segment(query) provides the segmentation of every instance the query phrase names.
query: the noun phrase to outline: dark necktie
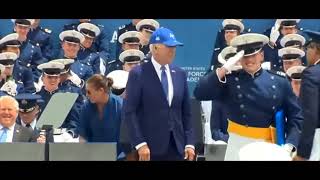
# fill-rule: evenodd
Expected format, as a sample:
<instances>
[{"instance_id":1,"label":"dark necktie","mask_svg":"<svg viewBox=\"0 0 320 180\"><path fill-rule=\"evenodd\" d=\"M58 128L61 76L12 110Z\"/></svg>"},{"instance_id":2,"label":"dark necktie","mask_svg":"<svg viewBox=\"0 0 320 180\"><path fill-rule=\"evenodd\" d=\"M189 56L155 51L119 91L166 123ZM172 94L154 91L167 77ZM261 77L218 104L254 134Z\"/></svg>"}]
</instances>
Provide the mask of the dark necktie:
<instances>
[{"instance_id":1,"label":"dark necktie","mask_svg":"<svg viewBox=\"0 0 320 180\"><path fill-rule=\"evenodd\" d=\"M160 68L162 72L161 73L161 83L166 96L167 102L168 100L168 81L167 76L165 70L166 72L166 70L165 66L161 66L161 68Z\"/></svg>"},{"instance_id":2,"label":"dark necktie","mask_svg":"<svg viewBox=\"0 0 320 180\"><path fill-rule=\"evenodd\" d=\"M30 124L26 124L26 127L30 129L32 129L31 125Z\"/></svg>"}]
</instances>

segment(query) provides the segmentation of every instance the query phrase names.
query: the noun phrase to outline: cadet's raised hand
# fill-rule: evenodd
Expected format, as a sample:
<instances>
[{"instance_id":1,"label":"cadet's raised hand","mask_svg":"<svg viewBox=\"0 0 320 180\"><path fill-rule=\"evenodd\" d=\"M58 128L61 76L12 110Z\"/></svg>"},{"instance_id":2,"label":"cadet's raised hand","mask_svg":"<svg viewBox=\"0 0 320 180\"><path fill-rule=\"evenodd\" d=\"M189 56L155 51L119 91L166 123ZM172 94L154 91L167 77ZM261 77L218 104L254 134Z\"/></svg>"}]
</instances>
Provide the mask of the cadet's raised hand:
<instances>
[{"instance_id":1,"label":"cadet's raised hand","mask_svg":"<svg viewBox=\"0 0 320 180\"><path fill-rule=\"evenodd\" d=\"M239 60L244 56L244 50L242 50L239 52L234 56L229 59L228 60L222 67L223 68L224 68L229 72L231 72L234 67Z\"/></svg>"},{"instance_id":2,"label":"cadet's raised hand","mask_svg":"<svg viewBox=\"0 0 320 180\"><path fill-rule=\"evenodd\" d=\"M279 28L280 28L280 24L279 24L278 20L274 23L276 24L272 27L270 35L270 42L273 43L274 47L276 44L276 42L280 35Z\"/></svg>"}]
</instances>

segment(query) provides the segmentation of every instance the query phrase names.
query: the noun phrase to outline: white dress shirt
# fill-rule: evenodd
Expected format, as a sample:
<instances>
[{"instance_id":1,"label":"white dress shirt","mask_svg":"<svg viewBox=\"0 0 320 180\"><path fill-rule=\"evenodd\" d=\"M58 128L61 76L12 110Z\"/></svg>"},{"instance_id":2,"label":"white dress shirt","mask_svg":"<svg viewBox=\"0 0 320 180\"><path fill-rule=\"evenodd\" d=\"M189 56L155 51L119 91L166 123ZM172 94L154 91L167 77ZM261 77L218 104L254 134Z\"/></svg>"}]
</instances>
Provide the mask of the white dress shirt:
<instances>
[{"instance_id":1,"label":"white dress shirt","mask_svg":"<svg viewBox=\"0 0 320 180\"><path fill-rule=\"evenodd\" d=\"M166 71L165 71L167 76L168 82L168 95L167 99L168 97L169 106L171 106L171 104L173 97L174 93L173 95L173 84L171 75L169 65L167 64L165 65L164 65L166 69ZM161 77L162 71L161 69L162 65L161 65L152 57L151 56L151 61L155 69L161 83Z\"/></svg>"},{"instance_id":2,"label":"white dress shirt","mask_svg":"<svg viewBox=\"0 0 320 180\"><path fill-rule=\"evenodd\" d=\"M36 124L37 120L35 118L30 124L30 125L34 131ZM21 125L24 127L26 127L26 125L21 119Z\"/></svg>"},{"instance_id":3,"label":"white dress shirt","mask_svg":"<svg viewBox=\"0 0 320 180\"><path fill-rule=\"evenodd\" d=\"M7 142L11 143L13 139L13 135L15 123L13 125L9 127L7 131L7 135L6 142ZM3 132L4 132L2 128L4 127L0 124L0 136L1 136Z\"/></svg>"},{"instance_id":4,"label":"white dress shirt","mask_svg":"<svg viewBox=\"0 0 320 180\"><path fill-rule=\"evenodd\" d=\"M171 75L169 65L167 64L165 65L164 65L166 69L166 73L168 81L168 101L170 107L173 97L173 84ZM151 57L151 61L155 69L161 83L161 72L162 74L161 66L163 65L161 65L155 60L153 56ZM146 142L142 142L135 147L137 150L141 147L147 144ZM194 149L196 148L192 145L186 145L185 149L189 147Z\"/></svg>"}]
</instances>

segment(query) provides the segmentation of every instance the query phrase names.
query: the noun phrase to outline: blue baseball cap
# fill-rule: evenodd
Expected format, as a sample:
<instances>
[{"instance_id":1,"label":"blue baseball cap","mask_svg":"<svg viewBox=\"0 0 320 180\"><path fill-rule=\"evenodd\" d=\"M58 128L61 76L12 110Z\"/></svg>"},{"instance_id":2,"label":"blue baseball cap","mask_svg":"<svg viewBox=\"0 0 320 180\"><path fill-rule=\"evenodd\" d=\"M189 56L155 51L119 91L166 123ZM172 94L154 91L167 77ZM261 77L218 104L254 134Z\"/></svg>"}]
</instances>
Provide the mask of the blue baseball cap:
<instances>
[{"instance_id":1,"label":"blue baseball cap","mask_svg":"<svg viewBox=\"0 0 320 180\"><path fill-rule=\"evenodd\" d=\"M184 46L182 45L184 44L176 40L175 36L171 30L166 28L160 27L162 28L159 28L155 31L153 33L150 39L149 44L163 44L170 47L180 46Z\"/></svg>"}]
</instances>

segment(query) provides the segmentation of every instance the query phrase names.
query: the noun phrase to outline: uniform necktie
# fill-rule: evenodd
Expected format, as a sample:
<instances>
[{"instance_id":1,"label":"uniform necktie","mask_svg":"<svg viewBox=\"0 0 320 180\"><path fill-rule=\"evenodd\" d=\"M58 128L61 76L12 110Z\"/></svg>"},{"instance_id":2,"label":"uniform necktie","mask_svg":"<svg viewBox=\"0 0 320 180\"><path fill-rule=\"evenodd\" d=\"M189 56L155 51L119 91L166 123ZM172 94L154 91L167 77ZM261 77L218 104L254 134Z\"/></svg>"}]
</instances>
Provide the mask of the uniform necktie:
<instances>
[{"instance_id":1,"label":"uniform necktie","mask_svg":"<svg viewBox=\"0 0 320 180\"><path fill-rule=\"evenodd\" d=\"M30 129L32 129L31 125L30 124L26 124L26 127Z\"/></svg>"}]
</instances>

